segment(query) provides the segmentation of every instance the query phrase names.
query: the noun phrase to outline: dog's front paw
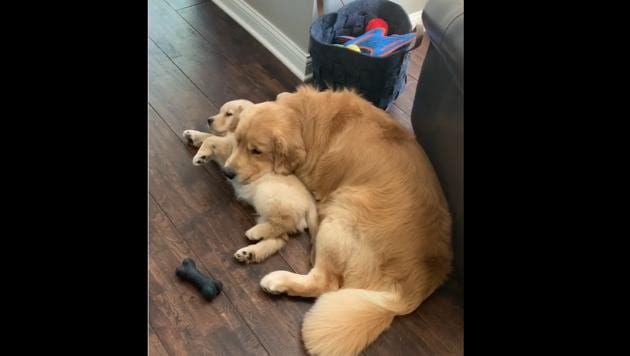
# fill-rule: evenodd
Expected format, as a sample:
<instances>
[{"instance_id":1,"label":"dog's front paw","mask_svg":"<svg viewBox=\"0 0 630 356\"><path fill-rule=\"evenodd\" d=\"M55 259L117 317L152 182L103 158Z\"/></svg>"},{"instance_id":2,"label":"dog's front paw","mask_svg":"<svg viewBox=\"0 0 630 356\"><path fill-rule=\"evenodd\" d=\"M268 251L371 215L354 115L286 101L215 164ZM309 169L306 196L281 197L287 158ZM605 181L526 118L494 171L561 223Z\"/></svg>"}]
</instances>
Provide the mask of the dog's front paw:
<instances>
[{"instance_id":1,"label":"dog's front paw","mask_svg":"<svg viewBox=\"0 0 630 356\"><path fill-rule=\"evenodd\" d=\"M206 135L195 130L185 130L182 134L188 144L193 146L196 147L200 147L203 142L203 140Z\"/></svg>"},{"instance_id":2,"label":"dog's front paw","mask_svg":"<svg viewBox=\"0 0 630 356\"><path fill-rule=\"evenodd\" d=\"M263 277L260 283L261 288L266 292L270 294L279 294L284 293L288 290L285 284L285 277L291 272L283 271L275 271L270 273Z\"/></svg>"},{"instance_id":3,"label":"dog's front paw","mask_svg":"<svg viewBox=\"0 0 630 356\"><path fill-rule=\"evenodd\" d=\"M205 155L201 155L199 156L195 156L193 159L193 165L198 166L200 166L206 164L209 160L209 156Z\"/></svg>"},{"instance_id":4,"label":"dog's front paw","mask_svg":"<svg viewBox=\"0 0 630 356\"><path fill-rule=\"evenodd\" d=\"M255 254L253 250L253 248L254 244L249 246L245 247L238 250L234 255L235 259L240 262L248 263L257 262Z\"/></svg>"},{"instance_id":5,"label":"dog's front paw","mask_svg":"<svg viewBox=\"0 0 630 356\"><path fill-rule=\"evenodd\" d=\"M192 131L194 130L185 130L182 134L188 144L193 145L193 136Z\"/></svg>"},{"instance_id":6,"label":"dog's front paw","mask_svg":"<svg viewBox=\"0 0 630 356\"><path fill-rule=\"evenodd\" d=\"M260 228L258 224L246 231L245 236L251 241L259 241L265 238L264 234L263 233L263 229Z\"/></svg>"}]
</instances>

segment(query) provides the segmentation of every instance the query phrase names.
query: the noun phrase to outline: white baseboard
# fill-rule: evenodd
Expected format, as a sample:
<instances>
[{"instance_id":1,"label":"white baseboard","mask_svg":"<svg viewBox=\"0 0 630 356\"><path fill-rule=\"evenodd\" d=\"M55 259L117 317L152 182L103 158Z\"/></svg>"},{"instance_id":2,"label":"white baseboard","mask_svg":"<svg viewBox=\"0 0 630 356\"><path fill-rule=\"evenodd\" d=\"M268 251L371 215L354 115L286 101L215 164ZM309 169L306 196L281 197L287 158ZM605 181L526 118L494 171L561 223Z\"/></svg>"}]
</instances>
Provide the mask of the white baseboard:
<instances>
[{"instance_id":1,"label":"white baseboard","mask_svg":"<svg viewBox=\"0 0 630 356\"><path fill-rule=\"evenodd\" d=\"M257 11L243 0L211 0L224 11L242 27L254 37L302 81L309 79L311 74L307 72L307 66L310 70L310 54L301 49L297 44L290 39L280 30Z\"/></svg>"}]
</instances>

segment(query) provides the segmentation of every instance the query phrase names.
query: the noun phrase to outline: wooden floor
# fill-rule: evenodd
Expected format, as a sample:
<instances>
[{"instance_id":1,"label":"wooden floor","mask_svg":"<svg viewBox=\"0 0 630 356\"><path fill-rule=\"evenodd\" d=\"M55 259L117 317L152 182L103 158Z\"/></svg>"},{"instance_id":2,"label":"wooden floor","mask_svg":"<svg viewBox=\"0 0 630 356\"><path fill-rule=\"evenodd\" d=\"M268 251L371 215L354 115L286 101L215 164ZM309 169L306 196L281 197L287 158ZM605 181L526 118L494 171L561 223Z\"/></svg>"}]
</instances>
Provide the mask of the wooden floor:
<instances>
[{"instance_id":1,"label":"wooden floor","mask_svg":"<svg viewBox=\"0 0 630 356\"><path fill-rule=\"evenodd\" d=\"M260 278L275 269L307 273L309 244L306 234L293 238L281 252L261 264L241 265L231 257L237 249L248 244L243 232L254 224L253 210L238 203L216 166L194 167L191 162L194 151L185 144L180 132L186 129L206 130L206 118L217 111L222 103L237 98L246 98L256 102L274 99L277 93L294 89L300 81L266 49L211 2L202 0L149 0L149 127L150 183L149 338L150 355L305 355L300 338L300 327L303 314L312 306L313 300L265 294L259 287ZM365 351L364 355L463 355L463 306L458 285L450 281L432 296L415 313L394 319L393 326ZM214 300L208 303L190 286L178 280L173 271L184 257L191 257L197 261L200 269L222 281L226 289ZM417 81L426 44L412 54L407 89L391 110L392 116L407 127Z\"/></svg>"}]
</instances>

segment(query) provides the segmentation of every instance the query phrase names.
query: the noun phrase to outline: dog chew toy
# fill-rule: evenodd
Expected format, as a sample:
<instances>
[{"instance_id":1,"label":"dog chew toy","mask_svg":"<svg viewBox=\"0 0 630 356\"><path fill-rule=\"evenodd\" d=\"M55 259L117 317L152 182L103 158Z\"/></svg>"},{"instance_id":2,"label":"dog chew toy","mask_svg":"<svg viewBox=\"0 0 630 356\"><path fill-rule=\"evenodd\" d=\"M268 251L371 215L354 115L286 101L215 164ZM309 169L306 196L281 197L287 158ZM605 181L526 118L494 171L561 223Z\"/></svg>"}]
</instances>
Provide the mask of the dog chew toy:
<instances>
[{"instance_id":1,"label":"dog chew toy","mask_svg":"<svg viewBox=\"0 0 630 356\"><path fill-rule=\"evenodd\" d=\"M369 20L366 26L366 32L368 32L376 28L382 28L384 31L382 35L387 36L388 32L388 23L384 20L380 18L374 18L370 20Z\"/></svg>"},{"instance_id":2,"label":"dog chew toy","mask_svg":"<svg viewBox=\"0 0 630 356\"><path fill-rule=\"evenodd\" d=\"M222 283L210 277L205 275L197 269L194 260L187 258L183 260L181 265L176 268L176 275L180 278L193 284L201 293L206 299L211 300L217 296L221 291L223 287Z\"/></svg>"},{"instance_id":3,"label":"dog chew toy","mask_svg":"<svg viewBox=\"0 0 630 356\"><path fill-rule=\"evenodd\" d=\"M376 28L367 32L360 36L345 42L345 46L356 45L360 48L362 53L374 57L384 57L413 42L416 38L416 34L412 33L399 35L384 36L384 28Z\"/></svg>"}]
</instances>

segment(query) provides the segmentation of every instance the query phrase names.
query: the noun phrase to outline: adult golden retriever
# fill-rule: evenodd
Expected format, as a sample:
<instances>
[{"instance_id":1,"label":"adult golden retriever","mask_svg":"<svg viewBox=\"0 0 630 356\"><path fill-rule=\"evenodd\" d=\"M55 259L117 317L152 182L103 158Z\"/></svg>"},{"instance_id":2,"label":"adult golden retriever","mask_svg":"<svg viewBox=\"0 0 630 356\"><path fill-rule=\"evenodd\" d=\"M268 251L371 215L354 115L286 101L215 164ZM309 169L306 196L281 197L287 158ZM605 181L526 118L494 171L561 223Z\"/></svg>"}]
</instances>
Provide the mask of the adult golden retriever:
<instances>
[{"instance_id":1,"label":"adult golden retriever","mask_svg":"<svg viewBox=\"0 0 630 356\"><path fill-rule=\"evenodd\" d=\"M388 115L351 91L317 91L310 87L301 87L294 93L281 93L275 101L255 105L244 112L236 131L237 145L223 169L243 181L267 171L285 174L295 173L317 198L320 224L315 240L315 259L313 267L306 276L284 271L274 271L261 279L261 286L267 292L319 298L305 317L302 328L303 340L309 353L317 355L356 355L389 326L394 316L411 313L437 288L444 282L451 270L451 217L439 182L429 160L412 135L393 121Z\"/></svg>"}]
</instances>

